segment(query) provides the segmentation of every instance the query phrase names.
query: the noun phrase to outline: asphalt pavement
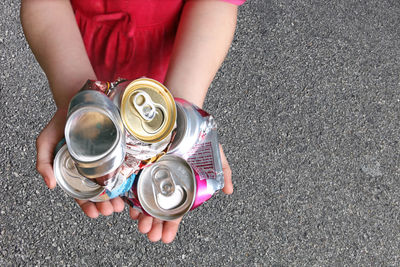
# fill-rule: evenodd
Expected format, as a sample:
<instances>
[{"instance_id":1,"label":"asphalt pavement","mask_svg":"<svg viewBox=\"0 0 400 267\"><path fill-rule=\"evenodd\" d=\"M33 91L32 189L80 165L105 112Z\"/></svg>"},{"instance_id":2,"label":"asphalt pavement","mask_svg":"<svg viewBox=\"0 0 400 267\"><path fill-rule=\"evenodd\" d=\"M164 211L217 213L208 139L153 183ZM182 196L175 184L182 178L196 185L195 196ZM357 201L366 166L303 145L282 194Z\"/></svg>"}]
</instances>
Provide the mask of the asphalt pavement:
<instances>
[{"instance_id":1,"label":"asphalt pavement","mask_svg":"<svg viewBox=\"0 0 400 267\"><path fill-rule=\"evenodd\" d=\"M230 196L219 193L199 208L185 215L176 239L172 244L152 243L137 231L137 223L130 219L126 208L122 213L90 220L71 199L59 187L49 191L35 168L35 139L54 113L55 106L45 77L26 43L19 21L19 1L1 1L0 25L0 266L34 265L45 266L52 265L189 266L400 266L400 179L399 149L400 89L400 2L393 0L371 0L293 1L251 0L239 8L237 31L231 49L208 94L205 109L217 118L220 139L232 169L235 192Z\"/></svg>"}]
</instances>

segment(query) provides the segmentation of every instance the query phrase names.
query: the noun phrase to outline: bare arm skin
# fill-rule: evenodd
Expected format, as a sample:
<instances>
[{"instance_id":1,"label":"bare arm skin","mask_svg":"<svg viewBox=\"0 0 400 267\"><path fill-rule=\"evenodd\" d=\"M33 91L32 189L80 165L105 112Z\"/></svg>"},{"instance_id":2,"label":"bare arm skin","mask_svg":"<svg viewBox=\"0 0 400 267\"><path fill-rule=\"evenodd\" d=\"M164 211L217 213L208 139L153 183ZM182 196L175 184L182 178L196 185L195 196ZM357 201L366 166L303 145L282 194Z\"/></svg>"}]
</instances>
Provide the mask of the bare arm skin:
<instances>
[{"instance_id":1,"label":"bare arm skin","mask_svg":"<svg viewBox=\"0 0 400 267\"><path fill-rule=\"evenodd\" d=\"M175 42L170 64L165 81L165 85L169 88L174 96L183 98L201 107L202 107L206 94L210 85L222 63L225 58L233 38L236 25L237 13L237 6L221 1L203 1L195 0L186 2L182 15Z\"/></svg>"},{"instance_id":2,"label":"bare arm skin","mask_svg":"<svg viewBox=\"0 0 400 267\"><path fill-rule=\"evenodd\" d=\"M21 20L26 38L36 58L46 75L56 104L59 109L67 108L69 102L72 97L82 86L87 79L95 79L96 77L87 55L75 18L70 2L67 0L23 0L21 6Z\"/></svg>"}]
</instances>

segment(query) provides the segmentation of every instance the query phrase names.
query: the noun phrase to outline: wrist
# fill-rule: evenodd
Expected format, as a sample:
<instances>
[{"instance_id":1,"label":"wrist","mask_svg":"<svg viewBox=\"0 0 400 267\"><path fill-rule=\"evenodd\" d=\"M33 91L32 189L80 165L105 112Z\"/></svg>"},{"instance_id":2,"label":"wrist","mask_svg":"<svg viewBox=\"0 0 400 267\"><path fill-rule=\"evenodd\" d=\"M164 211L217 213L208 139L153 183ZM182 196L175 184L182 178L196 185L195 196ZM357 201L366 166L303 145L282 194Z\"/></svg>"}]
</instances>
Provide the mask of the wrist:
<instances>
[{"instance_id":1,"label":"wrist","mask_svg":"<svg viewBox=\"0 0 400 267\"><path fill-rule=\"evenodd\" d=\"M178 83L168 82L168 80L166 80L164 84L168 89L170 91L174 98L181 98L199 107L200 108L202 108L207 90L199 90L192 86L186 86L182 84L184 83Z\"/></svg>"},{"instance_id":2,"label":"wrist","mask_svg":"<svg viewBox=\"0 0 400 267\"><path fill-rule=\"evenodd\" d=\"M95 77L89 76L81 76L83 77L78 77L72 81L73 80L63 79L55 81L49 81L49 83L57 109L63 110L67 110L71 100L82 88L88 79L95 79Z\"/></svg>"},{"instance_id":3,"label":"wrist","mask_svg":"<svg viewBox=\"0 0 400 267\"><path fill-rule=\"evenodd\" d=\"M57 107L57 109L54 115L54 116L66 118L68 111L68 106L64 107Z\"/></svg>"}]
</instances>

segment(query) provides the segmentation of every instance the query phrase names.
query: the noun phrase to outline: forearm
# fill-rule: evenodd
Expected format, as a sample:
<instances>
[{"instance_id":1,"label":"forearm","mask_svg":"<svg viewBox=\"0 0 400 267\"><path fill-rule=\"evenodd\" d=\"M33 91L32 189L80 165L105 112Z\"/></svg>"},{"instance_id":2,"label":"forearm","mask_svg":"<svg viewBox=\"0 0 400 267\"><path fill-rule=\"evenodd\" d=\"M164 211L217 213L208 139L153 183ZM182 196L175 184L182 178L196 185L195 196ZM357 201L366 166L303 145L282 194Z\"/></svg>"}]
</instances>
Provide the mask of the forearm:
<instances>
[{"instance_id":1,"label":"forearm","mask_svg":"<svg viewBox=\"0 0 400 267\"><path fill-rule=\"evenodd\" d=\"M185 5L182 14L171 58L170 64L165 81L165 84L175 97L181 97L201 107L202 107L207 91L210 85L222 63L228 51L233 38L236 25L237 13L237 6L228 3L219 1L188 1Z\"/></svg>"},{"instance_id":2,"label":"forearm","mask_svg":"<svg viewBox=\"0 0 400 267\"><path fill-rule=\"evenodd\" d=\"M36 58L46 75L55 101L58 108L66 108L71 98L81 87L87 79L96 79L95 75L87 55L73 12L70 2L67 0L28 0L22 1L21 8L21 20L26 38Z\"/></svg>"}]
</instances>

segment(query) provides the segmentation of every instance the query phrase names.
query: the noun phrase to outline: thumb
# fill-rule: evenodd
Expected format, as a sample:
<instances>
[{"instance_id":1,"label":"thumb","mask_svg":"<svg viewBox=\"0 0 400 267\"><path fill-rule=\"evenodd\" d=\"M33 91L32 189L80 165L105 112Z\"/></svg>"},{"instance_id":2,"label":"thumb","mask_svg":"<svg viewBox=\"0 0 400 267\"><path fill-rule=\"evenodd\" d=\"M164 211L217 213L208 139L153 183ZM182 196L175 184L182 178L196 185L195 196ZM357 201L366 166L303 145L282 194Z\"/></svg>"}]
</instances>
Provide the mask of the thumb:
<instances>
[{"instance_id":1,"label":"thumb","mask_svg":"<svg viewBox=\"0 0 400 267\"><path fill-rule=\"evenodd\" d=\"M222 163L222 167L224 175L224 188L222 189L225 194L232 194L233 192L232 176L232 172L228 162L224 153L221 145L219 146L220 150L220 154Z\"/></svg>"},{"instance_id":2,"label":"thumb","mask_svg":"<svg viewBox=\"0 0 400 267\"><path fill-rule=\"evenodd\" d=\"M49 123L43 130L40 134L36 141L37 157L36 167L38 171L44 179L47 186L51 189L55 188L56 182L53 171L53 153L56 146L59 141L63 136L64 127L65 123L65 112L61 111L57 111Z\"/></svg>"}]
</instances>

